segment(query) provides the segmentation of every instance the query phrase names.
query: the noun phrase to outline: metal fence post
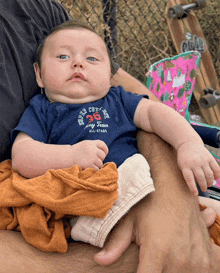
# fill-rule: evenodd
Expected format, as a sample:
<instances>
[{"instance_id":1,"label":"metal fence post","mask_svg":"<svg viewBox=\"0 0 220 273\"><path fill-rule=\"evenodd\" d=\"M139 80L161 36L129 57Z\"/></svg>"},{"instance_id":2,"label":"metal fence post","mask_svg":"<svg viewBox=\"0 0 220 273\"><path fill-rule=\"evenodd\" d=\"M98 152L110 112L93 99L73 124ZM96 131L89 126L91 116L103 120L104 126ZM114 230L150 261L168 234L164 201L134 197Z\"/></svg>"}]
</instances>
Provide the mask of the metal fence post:
<instances>
[{"instance_id":1,"label":"metal fence post","mask_svg":"<svg viewBox=\"0 0 220 273\"><path fill-rule=\"evenodd\" d=\"M116 4L117 0L103 0L103 17L105 22L108 26L110 31L105 30L104 32L105 36L105 41L110 51L112 56L114 56L118 54L117 39L117 16L116 18L117 13L116 8Z\"/></svg>"}]
</instances>

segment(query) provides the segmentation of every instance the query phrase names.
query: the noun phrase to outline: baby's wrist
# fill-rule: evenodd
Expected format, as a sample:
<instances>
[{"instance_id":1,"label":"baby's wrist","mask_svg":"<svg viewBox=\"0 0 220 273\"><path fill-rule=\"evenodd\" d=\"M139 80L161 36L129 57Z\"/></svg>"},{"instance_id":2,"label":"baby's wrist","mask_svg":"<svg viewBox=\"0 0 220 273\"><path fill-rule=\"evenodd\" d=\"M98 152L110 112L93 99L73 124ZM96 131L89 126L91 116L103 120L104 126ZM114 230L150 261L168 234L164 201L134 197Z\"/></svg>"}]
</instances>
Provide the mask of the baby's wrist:
<instances>
[{"instance_id":1,"label":"baby's wrist","mask_svg":"<svg viewBox=\"0 0 220 273\"><path fill-rule=\"evenodd\" d=\"M196 145L194 146L202 145L200 146L204 147L204 143L202 141L198 140L188 140L190 141L186 141L184 142L179 144L176 148L177 152L180 148L181 149L188 146L192 146Z\"/></svg>"}]
</instances>

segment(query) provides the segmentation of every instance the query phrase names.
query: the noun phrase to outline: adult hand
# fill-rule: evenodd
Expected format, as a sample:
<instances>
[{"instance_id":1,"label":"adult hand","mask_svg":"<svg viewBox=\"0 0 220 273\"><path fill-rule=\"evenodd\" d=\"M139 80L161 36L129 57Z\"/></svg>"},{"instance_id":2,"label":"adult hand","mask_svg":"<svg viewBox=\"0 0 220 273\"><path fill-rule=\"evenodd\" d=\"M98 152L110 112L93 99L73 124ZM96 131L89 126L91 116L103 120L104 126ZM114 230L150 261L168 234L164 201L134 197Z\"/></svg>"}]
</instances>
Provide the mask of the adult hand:
<instances>
[{"instance_id":1,"label":"adult hand","mask_svg":"<svg viewBox=\"0 0 220 273\"><path fill-rule=\"evenodd\" d=\"M209 235L201 214L192 214L190 221L191 225L187 227L184 220L190 215L172 215L163 207L153 205L152 201L154 193L152 193L132 209L119 223L114 229L109 238L103 250L95 255L95 260L98 264L105 265L111 264L118 259L127 248L133 240L137 243L140 248L138 273L150 272L159 273L174 273L178 272L185 273L187 272L194 273L200 272L205 273L215 273L219 272L220 266L220 248L210 242ZM209 215L203 214L207 219L207 223L210 225Z\"/></svg>"},{"instance_id":2,"label":"adult hand","mask_svg":"<svg viewBox=\"0 0 220 273\"><path fill-rule=\"evenodd\" d=\"M211 244L210 237L198 205L198 199L191 194L182 176L178 166L175 150L154 134L148 134L141 131L138 135L138 147L149 163L156 190L131 209L128 213L119 223L114 229L107 242L104 248L104 252L98 253L95 257L95 261L100 264L110 264L116 260L125 250L133 239L140 247L138 273L149 272L159 273L188 272L193 273L204 272L215 273L219 272L220 266L220 250ZM213 246L217 252L212 252ZM218 253L218 256L212 253Z\"/></svg>"},{"instance_id":3,"label":"adult hand","mask_svg":"<svg viewBox=\"0 0 220 273\"><path fill-rule=\"evenodd\" d=\"M103 161L107 155L108 153L108 148L104 141L98 140L86 140L80 142L76 144L71 147L72 148L74 164L80 165L79 166L83 169L90 168L94 168L95 170L99 170L103 165Z\"/></svg>"}]
</instances>

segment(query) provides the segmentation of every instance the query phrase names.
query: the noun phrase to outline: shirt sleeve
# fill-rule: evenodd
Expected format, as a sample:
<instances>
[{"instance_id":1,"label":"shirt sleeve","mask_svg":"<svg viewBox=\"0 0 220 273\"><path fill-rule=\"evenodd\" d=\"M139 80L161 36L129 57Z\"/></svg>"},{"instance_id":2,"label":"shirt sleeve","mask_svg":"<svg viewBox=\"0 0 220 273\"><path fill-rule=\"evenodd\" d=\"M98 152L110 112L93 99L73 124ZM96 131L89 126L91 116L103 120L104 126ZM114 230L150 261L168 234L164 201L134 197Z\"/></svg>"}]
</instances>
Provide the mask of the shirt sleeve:
<instances>
[{"instance_id":1,"label":"shirt sleeve","mask_svg":"<svg viewBox=\"0 0 220 273\"><path fill-rule=\"evenodd\" d=\"M140 101L144 98L149 99L148 95L141 95L134 93L125 91L123 87L121 86L120 86L116 88L116 89L119 95L123 106L127 114L131 119L133 122L134 115L137 107Z\"/></svg>"},{"instance_id":2,"label":"shirt sleeve","mask_svg":"<svg viewBox=\"0 0 220 273\"><path fill-rule=\"evenodd\" d=\"M13 143L16 137L19 132L23 132L25 133L35 140L46 143L48 139L47 126L46 127L47 121L46 114L44 109L46 109L47 108L42 105L46 103L43 101L41 95L38 95L31 100L30 104L22 116L16 128L12 131L11 135L11 139L12 143Z\"/></svg>"}]
</instances>

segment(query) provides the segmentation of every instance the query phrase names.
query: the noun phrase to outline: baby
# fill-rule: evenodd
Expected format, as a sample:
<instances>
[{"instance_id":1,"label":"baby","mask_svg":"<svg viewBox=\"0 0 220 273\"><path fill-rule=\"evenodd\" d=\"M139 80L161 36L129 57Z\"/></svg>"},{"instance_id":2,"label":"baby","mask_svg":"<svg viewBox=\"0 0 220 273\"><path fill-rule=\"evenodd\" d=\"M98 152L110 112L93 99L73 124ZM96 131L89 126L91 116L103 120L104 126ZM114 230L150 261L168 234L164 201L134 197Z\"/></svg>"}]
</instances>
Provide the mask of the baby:
<instances>
[{"instance_id":1,"label":"baby","mask_svg":"<svg viewBox=\"0 0 220 273\"><path fill-rule=\"evenodd\" d=\"M121 87L110 86L111 70L111 61L105 42L92 29L83 23L68 21L54 29L41 45L38 50L38 60L34 65L38 85L44 89L44 93L33 98L18 125L12 133L12 139L15 139L12 150L12 160L13 168L22 175L29 178L41 175L50 169L67 168L77 164L84 169L89 167L99 170L105 162L114 161L119 167L125 159L138 152L136 145L136 131L140 129L157 134L176 149L178 158L178 163L186 182L193 193L197 195L196 180L204 192L220 175L219 166L205 147L200 137L182 116L162 103L151 101L144 96L127 92Z\"/></svg>"},{"instance_id":2,"label":"baby","mask_svg":"<svg viewBox=\"0 0 220 273\"><path fill-rule=\"evenodd\" d=\"M47 170L52 169L71 168L75 163L83 169L88 168L101 169L104 163L112 161L116 163L118 167L128 158L138 153L136 142L136 132L140 129L157 134L174 147L177 152L178 163L189 189L197 196L198 192L195 181L197 181L203 191L213 184L214 180L220 176L219 166L205 147L200 137L182 116L169 107L159 102L150 101L145 95L139 95L127 92L120 86L116 87L110 85L111 75L114 71L110 56L103 40L92 29L82 22L69 21L54 28L50 35L39 46L37 54L37 61L34 65L37 83L44 90L43 94L38 95L31 100L30 105L24 113L18 125L12 132L13 145L12 150L12 163L13 169L25 177L30 178L45 174ZM200 200L203 204L213 208L216 212L220 212L219 205L213 200L204 198ZM72 237L76 236L75 227L77 221L81 235L82 231L81 226L85 224L83 216L80 221L73 220ZM83 234L80 240L88 241ZM98 224L103 227L103 222Z\"/></svg>"}]
</instances>

